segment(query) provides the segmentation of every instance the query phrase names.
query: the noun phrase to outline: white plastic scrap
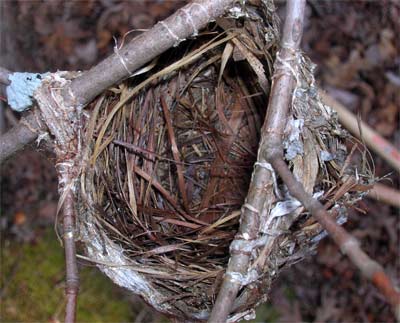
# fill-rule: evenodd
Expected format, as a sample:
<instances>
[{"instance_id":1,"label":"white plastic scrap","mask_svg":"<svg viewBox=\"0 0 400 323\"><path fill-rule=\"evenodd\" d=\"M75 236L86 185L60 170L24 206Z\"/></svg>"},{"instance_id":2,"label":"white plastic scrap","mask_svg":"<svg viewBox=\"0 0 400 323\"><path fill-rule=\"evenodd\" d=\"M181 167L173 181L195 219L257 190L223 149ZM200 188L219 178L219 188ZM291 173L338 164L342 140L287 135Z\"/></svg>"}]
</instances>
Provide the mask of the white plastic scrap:
<instances>
[{"instance_id":1,"label":"white plastic scrap","mask_svg":"<svg viewBox=\"0 0 400 323\"><path fill-rule=\"evenodd\" d=\"M256 313L254 309L251 309L253 310L249 310L251 311L243 317L245 321L246 319L247 321L256 319Z\"/></svg>"},{"instance_id":2,"label":"white plastic scrap","mask_svg":"<svg viewBox=\"0 0 400 323\"><path fill-rule=\"evenodd\" d=\"M235 18L233 19L238 19L244 17L248 17L248 14L243 10L245 2L246 1L241 1L243 2L239 5L237 5L228 10L230 17Z\"/></svg>"},{"instance_id":3,"label":"white plastic scrap","mask_svg":"<svg viewBox=\"0 0 400 323\"><path fill-rule=\"evenodd\" d=\"M330 161L334 159L334 157L331 153L327 152L329 151L321 150L320 155L320 159L323 161Z\"/></svg>"},{"instance_id":4,"label":"white plastic scrap","mask_svg":"<svg viewBox=\"0 0 400 323\"><path fill-rule=\"evenodd\" d=\"M11 82L11 84L7 86L6 91L8 102L11 108L17 112L21 112L27 110L32 104L32 99L34 92L40 85L44 76L47 74L29 73L23 73L17 72L9 75L9 79Z\"/></svg>"},{"instance_id":5,"label":"white plastic scrap","mask_svg":"<svg viewBox=\"0 0 400 323\"><path fill-rule=\"evenodd\" d=\"M259 275L257 271L258 270L252 269L245 275L242 274L238 272L227 272L226 275L229 276L231 282L236 283L240 283L240 284L242 287L248 285L253 282L257 280L259 276Z\"/></svg>"},{"instance_id":6,"label":"white plastic scrap","mask_svg":"<svg viewBox=\"0 0 400 323\"><path fill-rule=\"evenodd\" d=\"M244 312L239 313L235 314L228 318L226 322L228 323L232 323L237 322L243 319L248 320L255 319L256 317L256 315L254 309L251 309Z\"/></svg>"},{"instance_id":7,"label":"white plastic scrap","mask_svg":"<svg viewBox=\"0 0 400 323\"><path fill-rule=\"evenodd\" d=\"M268 233L268 229L273 220L278 217L284 216L290 214L296 210L297 208L301 206L301 202L296 199L292 197L289 197L291 198L284 201L278 202L271 211L266 222L263 227L263 233L269 234ZM313 198L317 199L322 196L324 192L320 191L313 194Z\"/></svg>"},{"instance_id":8,"label":"white plastic scrap","mask_svg":"<svg viewBox=\"0 0 400 323\"><path fill-rule=\"evenodd\" d=\"M237 239L233 240L230 246L230 251L231 253L236 252L243 252L247 253L252 252L253 249L256 248L263 246L267 242L268 238L267 236L262 236L257 239L253 240L249 240Z\"/></svg>"},{"instance_id":9,"label":"white plastic scrap","mask_svg":"<svg viewBox=\"0 0 400 323\"><path fill-rule=\"evenodd\" d=\"M259 278L259 274L258 274L257 270L253 269L249 271L248 271L245 277L242 278L244 278L241 283L242 283L242 286L245 286L250 284L254 282Z\"/></svg>"},{"instance_id":10,"label":"white plastic scrap","mask_svg":"<svg viewBox=\"0 0 400 323\"><path fill-rule=\"evenodd\" d=\"M124 256L122 247L111 241L102 239L96 225L88 220L85 225L81 225L81 236L86 245L87 256L95 262L99 262L98 266L100 270L118 285L130 290L134 293L139 294L149 303L158 309L162 308L166 309L170 307L167 303L162 303L163 297L158 291L153 288L143 275L134 270L134 265Z\"/></svg>"},{"instance_id":11,"label":"white plastic scrap","mask_svg":"<svg viewBox=\"0 0 400 323\"><path fill-rule=\"evenodd\" d=\"M303 127L304 123L304 119L292 119L288 122L288 126L287 126L290 130L288 138L284 141L284 147L286 151L285 156L286 160L291 160L296 157L296 155L300 154L300 156L304 152L303 148L303 144L300 138L301 131Z\"/></svg>"}]
</instances>

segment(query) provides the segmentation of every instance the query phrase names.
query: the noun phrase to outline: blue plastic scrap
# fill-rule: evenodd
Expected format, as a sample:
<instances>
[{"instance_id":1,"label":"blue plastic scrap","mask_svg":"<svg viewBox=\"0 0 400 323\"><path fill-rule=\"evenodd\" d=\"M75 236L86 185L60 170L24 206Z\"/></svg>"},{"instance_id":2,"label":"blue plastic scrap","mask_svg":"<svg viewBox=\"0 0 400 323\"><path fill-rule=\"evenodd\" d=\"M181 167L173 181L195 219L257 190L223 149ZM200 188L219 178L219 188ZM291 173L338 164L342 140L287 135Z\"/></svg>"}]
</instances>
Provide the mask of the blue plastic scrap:
<instances>
[{"instance_id":1,"label":"blue plastic scrap","mask_svg":"<svg viewBox=\"0 0 400 323\"><path fill-rule=\"evenodd\" d=\"M40 85L44 76L47 74L29 73L23 73L17 72L9 75L9 79L11 82L11 84L7 86L6 91L8 103L13 110L20 112L27 110L32 104L32 99L34 92Z\"/></svg>"}]
</instances>

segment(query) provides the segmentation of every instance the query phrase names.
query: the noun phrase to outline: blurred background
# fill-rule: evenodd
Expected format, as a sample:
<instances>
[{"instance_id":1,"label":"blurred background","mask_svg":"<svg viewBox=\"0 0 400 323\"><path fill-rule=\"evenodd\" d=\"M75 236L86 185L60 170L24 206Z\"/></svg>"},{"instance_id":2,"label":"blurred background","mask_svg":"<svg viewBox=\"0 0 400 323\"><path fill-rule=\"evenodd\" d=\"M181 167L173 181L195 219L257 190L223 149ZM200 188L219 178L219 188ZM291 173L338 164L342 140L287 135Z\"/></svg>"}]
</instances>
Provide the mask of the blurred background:
<instances>
[{"instance_id":1,"label":"blurred background","mask_svg":"<svg viewBox=\"0 0 400 323\"><path fill-rule=\"evenodd\" d=\"M307 2L306 23L302 48L317 65L317 79L321 87L399 149L400 143L399 117L400 99L400 19L400 1L323 1L311 0ZM28 147L1 166L1 211L0 321L5 322L58 322L63 320L64 265L63 252L54 232L55 213L58 199L54 155ZM184 1L128 1L106 0L64 1L14 1L2 0L0 4L0 65L14 71L43 72L61 70L83 70L89 68L111 53L115 45L114 36L120 45L124 35L131 30L130 37L143 31L184 5ZM388 306L370 283L364 280L328 237L320 244L317 255L283 272L273 285L269 303L259 308L256 322L390 322L395 320ZM151 309L138 298L127 293L113 284L94 267L81 263L81 287L78 310L78 322L169 322ZM365 199L349 212L349 219L345 227L360 240L365 251L382 265L399 286L400 277L399 248L399 210L376 200ZM380 157L373 154L377 178L386 177L384 184L399 189L399 175ZM0 106L0 129L2 133L18 122L18 116L7 108L2 87ZM277 4L280 15L284 17L284 1Z\"/></svg>"}]
</instances>

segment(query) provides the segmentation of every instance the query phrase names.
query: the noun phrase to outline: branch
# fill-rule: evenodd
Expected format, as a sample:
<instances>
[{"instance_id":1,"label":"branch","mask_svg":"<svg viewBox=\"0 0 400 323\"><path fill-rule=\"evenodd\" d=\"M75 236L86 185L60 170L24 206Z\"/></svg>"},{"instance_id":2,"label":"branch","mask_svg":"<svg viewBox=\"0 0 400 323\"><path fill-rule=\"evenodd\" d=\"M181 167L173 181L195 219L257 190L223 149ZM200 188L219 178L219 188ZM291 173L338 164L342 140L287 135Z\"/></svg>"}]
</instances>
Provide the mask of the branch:
<instances>
[{"instance_id":1,"label":"branch","mask_svg":"<svg viewBox=\"0 0 400 323\"><path fill-rule=\"evenodd\" d=\"M397 319L400 319L400 294L395 288L393 284L380 265L369 257L360 247L358 241L349 234L345 229L338 225L321 203L306 192L303 186L295 177L284 160L283 155L282 135L285 120L288 112L293 91L294 77L291 73L283 73L281 77L277 79L272 89L268 113L266 119L266 126L263 130L269 137L266 153L266 158L281 178L286 185L291 195L300 201L307 210L309 210L314 217L329 234L335 242L367 279L369 279L385 297L392 306ZM290 46L289 39L285 38L288 32L287 27L290 27L285 24L283 40L287 47L294 49L298 48ZM294 35L301 34L302 25L294 23L292 25L294 30L300 28ZM301 2L304 4L305 0L292 0L288 2L289 9L291 2L296 2L299 6Z\"/></svg>"},{"instance_id":2,"label":"branch","mask_svg":"<svg viewBox=\"0 0 400 323\"><path fill-rule=\"evenodd\" d=\"M319 201L313 198L305 191L303 185L297 181L284 160L278 157L275 157L269 160L288 188L291 195L300 201L307 210L309 210L314 217L329 234L344 254L346 254L357 268L361 271L362 275L371 281L391 305L398 320L400 319L400 294L396 289L390 278L386 274L382 266L369 257L360 247L358 241L348 233L345 229L338 225Z\"/></svg>"},{"instance_id":3,"label":"branch","mask_svg":"<svg viewBox=\"0 0 400 323\"><path fill-rule=\"evenodd\" d=\"M206 26L209 22L222 15L236 0L199 0L190 3L165 20L157 24L152 28L132 40L124 47L120 49L116 48L115 53L75 79L64 89L64 94L65 102L73 106L85 106L90 102L99 94L111 86L130 76L138 69L181 41L191 36L195 36L199 30ZM0 163L10 155L36 139L34 135L26 136L27 129L22 125L12 131L24 135L20 138L12 134L8 135L0 140ZM8 80L8 71L4 69L0 69L0 80ZM15 137L8 145L6 142L10 136Z\"/></svg>"},{"instance_id":4,"label":"branch","mask_svg":"<svg viewBox=\"0 0 400 323\"><path fill-rule=\"evenodd\" d=\"M43 129L43 125L38 123L38 119L34 113L30 113L25 117L21 118L19 124L4 134L0 136L0 165L13 154L20 150L25 146L33 142L37 137L40 130Z\"/></svg>"},{"instance_id":5,"label":"branch","mask_svg":"<svg viewBox=\"0 0 400 323\"><path fill-rule=\"evenodd\" d=\"M281 139L286 120L287 108L291 99L288 93L293 91L294 81L290 75L282 73L281 75L276 74L276 78L272 88L273 94L270 99L266 120L263 126L257 162L250 186L246 201L242 209L241 222L238 233L231 245L231 257L225 274L224 279L209 319L211 323L226 321L241 285L241 281L235 277L246 275L251 254L246 247L258 237L259 225L260 220L259 215L264 206L266 189L271 181L271 172L266 168L260 165L266 162L265 156L267 151L273 149ZM289 0L287 4L287 10L281 46L280 58L284 59L288 57L299 48L303 26L303 21L305 5L305 0Z\"/></svg>"},{"instance_id":6,"label":"branch","mask_svg":"<svg viewBox=\"0 0 400 323\"><path fill-rule=\"evenodd\" d=\"M97 65L74 80L71 84L65 91L66 94L71 92L76 104L84 106L90 102L99 94L111 86L130 76L139 68L152 60L170 48L189 37L197 35L197 32L204 27L212 20L225 13L226 9L233 5L234 0L198 0L190 3L182 8L165 20L158 23L149 30L130 41L126 46L121 49L114 49L115 53L104 60Z\"/></svg>"},{"instance_id":7,"label":"branch","mask_svg":"<svg viewBox=\"0 0 400 323\"><path fill-rule=\"evenodd\" d=\"M72 189L67 189L64 201L62 201L63 217L63 236L66 266L66 286L65 290L66 296L66 304L65 323L71 323L75 322L77 297L79 289L79 278L76 257L75 234L75 219L74 198Z\"/></svg>"},{"instance_id":8,"label":"branch","mask_svg":"<svg viewBox=\"0 0 400 323\"><path fill-rule=\"evenodd\" d=\"M377 183L375 183L373 188L369 191L367 196L370 198L374 199L377 201L385 203L398 208L400 209L400 192L397 190L385 185Z\"/></svg>"}]
</instances>

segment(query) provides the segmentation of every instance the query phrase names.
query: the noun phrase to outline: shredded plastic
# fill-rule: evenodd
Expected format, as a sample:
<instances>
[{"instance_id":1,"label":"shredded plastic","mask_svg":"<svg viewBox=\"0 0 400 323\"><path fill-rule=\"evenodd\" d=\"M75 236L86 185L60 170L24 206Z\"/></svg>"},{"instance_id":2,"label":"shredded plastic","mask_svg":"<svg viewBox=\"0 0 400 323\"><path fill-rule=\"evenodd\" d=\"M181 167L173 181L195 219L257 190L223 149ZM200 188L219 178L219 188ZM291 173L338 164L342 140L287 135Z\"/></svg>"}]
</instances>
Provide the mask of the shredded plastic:
<instances>
[{"instance_id":1,"label":"shredded plastic","mask_svg":"<svg viewBox=\"0 0 400 323\"><path fill-rule=\"evenodd\" d=\"M286 160L291 160L296 157L299 153L301 156L304 152L303 144L300 138L300 135L304 124L304 120L302 119L292 119L288 122L288 126L290 129L290 133L288 137L284 142L284 147L286 151L285 156Z\"/></svg>"},{"instance_id":2,"label":"shredded plastic","mask_svg":"<svg viewBox=\"0 0 400 323\"><path fill-rule=\"evenodd\" d=\"M9 79L11 83L6 89L7 98L10 106L14 111L21 112L27 110L33 103L32 99L34 92L40 85L43 79L48 73L44 74L34 73L23 73L17 72L9 75Z\"/></svg>"}]
</instances>

